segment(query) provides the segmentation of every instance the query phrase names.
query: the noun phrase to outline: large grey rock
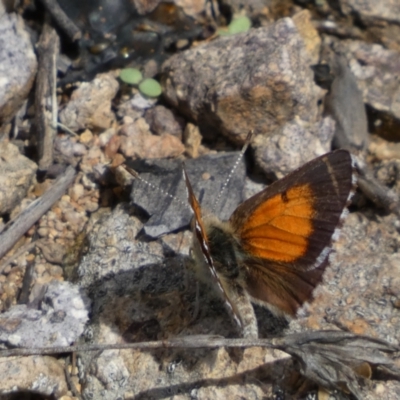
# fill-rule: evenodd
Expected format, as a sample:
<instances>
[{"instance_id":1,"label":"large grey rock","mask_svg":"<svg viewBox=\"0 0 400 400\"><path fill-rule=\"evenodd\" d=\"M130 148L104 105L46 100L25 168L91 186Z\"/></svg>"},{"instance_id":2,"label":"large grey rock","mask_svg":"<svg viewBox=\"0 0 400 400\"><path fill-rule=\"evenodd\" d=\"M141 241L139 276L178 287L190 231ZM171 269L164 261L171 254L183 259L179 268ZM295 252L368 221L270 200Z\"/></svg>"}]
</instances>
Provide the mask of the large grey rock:
<instances>
[{"instance_id":1,"label":"large grey rock","mask_svg":"<svg viewBox=\"0 0 400 400\"><path fill-rule=\"evenodd\" d=\"M187 116L197 122L203 135L210 137L220 131L234 141L243 143L249 130L266 136L271 135L296 116L309 123L317 122L318 110L317 103L322 95L320 88L315 85L311 68L311 58L300 33L292 19L284 18L265 28L253 29L246 33L220 38L173 56L163 65L164 81L164 95L171 104Z\"/></svg>"},{"instance_id":2,"label":"large grey rock","mask_svg":"<svg viewBox=\"0 0 400 400\"><path fill-rule=\"evenodd\" d=\"M17 347L28 347L65 346L70 345L75 342L82 333L85 325L89 317L89 303L87 297L75 286L67 282L51 281L48 286L42 300L40 309L36 309L25 305L16 305L11 308L0 316L0 341L9 345Z\"/></svg>"},{"instance_id":3,"label":"large grey rock","mask_svg":"<svg viewBox=\"0 0 400 400\"><path fill-rule=\"evenodd\" d=\"M32 87L37 69L37 61L29 35L25 29L23 19L19 15L4 13L0 18L0 136L2 131L2 126L11 120L27 97Z\"/></svg>"}]
</instances>

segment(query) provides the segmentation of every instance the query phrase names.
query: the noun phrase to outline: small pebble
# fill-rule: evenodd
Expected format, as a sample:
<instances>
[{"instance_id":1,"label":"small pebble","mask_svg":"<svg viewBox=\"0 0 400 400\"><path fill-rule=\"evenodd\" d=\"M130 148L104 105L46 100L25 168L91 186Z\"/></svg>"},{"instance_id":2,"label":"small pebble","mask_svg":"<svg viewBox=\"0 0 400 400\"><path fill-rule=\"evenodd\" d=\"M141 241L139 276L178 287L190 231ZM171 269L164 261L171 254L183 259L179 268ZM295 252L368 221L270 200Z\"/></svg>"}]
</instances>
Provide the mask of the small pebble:
<instances>
[{"instance_id":1,"label":"small pebble","mask_svg":"<svg viewBox=\"0 0 400 400\"><path fill-rule=\"evenodd\" d=\"M77 201L84 195L84 186L81 184L75 184L69 191L70 196L72 200Z\"/></svg>"},{"instance_id":2,"label":"small pebble","mask_svg":"<svg viewBox=\"0 0 400 400\"><path fill-rule=\"evenodd\" d=\"M43 238L48 236L49 234L49 229L46 227L42 227L37 230L39 236Z\"/></svg>"},{"instance_id":3,"label":"small pebble","mask_svg":"<svg viewBox=\"0 0 400 400\"><path fill-rule=\"evenodd\" d=\"M35 267L35 271L38 276L43 275L43 274L46 270L46 265L42 264L37 264Z\"/></svg>"},{"instance_id":4,"label":"small pebble","mask_svg":"<svg viewBox=\"0 0 400 400\"><path fill-rule=\"evenodd\" d=\"M84 144L86 144L90 143L93 139L93 133L88 129L86 129L79 137L80 142Z\"/></svg>"}]
</instances>

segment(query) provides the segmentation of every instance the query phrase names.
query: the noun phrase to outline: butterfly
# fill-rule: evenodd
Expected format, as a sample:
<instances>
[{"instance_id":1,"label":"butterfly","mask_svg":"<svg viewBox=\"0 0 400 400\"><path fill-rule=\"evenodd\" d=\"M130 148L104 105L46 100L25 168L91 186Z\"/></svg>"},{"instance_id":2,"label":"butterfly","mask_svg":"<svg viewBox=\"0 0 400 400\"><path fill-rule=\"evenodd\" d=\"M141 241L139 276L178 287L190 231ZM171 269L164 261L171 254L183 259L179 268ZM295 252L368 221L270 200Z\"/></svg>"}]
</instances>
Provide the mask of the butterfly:
<instances>
[{"instance_id":1,"label":"butterfly","mask_svg":"<svg viewBox=\"0 0 400 400\"><path fill-rule=\"evenodd\" d=\"M294 317L300 306L311 298L314 288L321 282L323 273L328 264L333 241L338 239L340 224L348 212L347 207L355 190L356 178L355 160L347 150L336 150L310 161L239 205L227 221L222 221L212 214L203 217L200 205L193 191L187 172L183 169L189 203L194 215L192 222L193 236L193 255L196 263L205 274L209 276L216 290L222 297L228 310L238 326L243 337L258 338L258 329L257 322L251 302L267 307L274 313Z\"/></svg>"}]
</instances>

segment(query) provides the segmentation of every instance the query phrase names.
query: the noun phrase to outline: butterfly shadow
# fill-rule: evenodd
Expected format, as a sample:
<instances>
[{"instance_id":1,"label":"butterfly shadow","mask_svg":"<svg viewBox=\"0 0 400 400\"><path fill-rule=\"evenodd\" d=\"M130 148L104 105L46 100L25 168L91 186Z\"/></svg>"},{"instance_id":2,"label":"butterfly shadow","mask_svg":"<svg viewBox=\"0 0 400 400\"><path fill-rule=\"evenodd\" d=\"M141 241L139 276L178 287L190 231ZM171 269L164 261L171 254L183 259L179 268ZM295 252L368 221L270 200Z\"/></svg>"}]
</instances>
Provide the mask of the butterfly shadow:
<instances>
[{"instance_id":1,"label":"butterfly shadow","mask_svg":"<svg viewBox=\"0 0 400 400\"><path fill-rule=\"evenodd\" d=\"M201 283L199 287L199 296L196 300L196 290L197 280L193 273L184 266L189 261L186 256L177 255L163 258L159 263L152 263L138 268L109 274L97 280L86 289L92 300L92 318L88 330L92 332L92 342L108 342L115 341L132 343L174 338L180 336L193 336L195 341L197 335L218 335L230 338L238 337L237 328L224 307L224 302L206 285ZM217 349L168 349L162 348L147 351L159 366L161 379L166 384L161 388L145 389L131 398L163 398L172 394L186 393L200 387L211 386L224 386L238 383L248 380L263 388L267 383L274 382L282 374L278 373L289 360L286 359L247 369L243 372L229 376L224 373L218 374L222 378L201 378L203 369L218 369L221 362L221 352ZM256 313L259 320L260 336L269 337L281 334L286 325L263 308L256 306ZM81 353L85 371L98 369L93 367L102 359L102 353ZM230 349L225 353L230 365L240 365L246 356L244 350ZM170 372L174 365L184 366L186 378L181 380ZM197 318L193 319L197 301L200 303ZM133 355L137 350L122 350Z\"/></svg>"}]
</instances>

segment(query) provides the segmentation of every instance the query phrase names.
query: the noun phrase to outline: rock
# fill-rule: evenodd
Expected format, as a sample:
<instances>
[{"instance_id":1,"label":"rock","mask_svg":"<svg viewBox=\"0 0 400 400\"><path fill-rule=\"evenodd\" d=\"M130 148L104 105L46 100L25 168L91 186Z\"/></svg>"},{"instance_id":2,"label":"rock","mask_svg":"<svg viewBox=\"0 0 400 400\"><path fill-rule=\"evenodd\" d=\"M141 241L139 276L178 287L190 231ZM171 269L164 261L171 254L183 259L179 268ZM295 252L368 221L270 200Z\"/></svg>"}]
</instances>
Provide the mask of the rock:
<instances>
[{"instance_id":1,"label":"rock","mask_svg":"<svg viewBox=\"0 0 400 400\"><path fill-rule=\"evenodd\" d=\"M175 136L182 141L182 135L184 123L182 119L175 116L173 112L165 107L160 105L158 105L148 110L145 115L145 118L151 129L153 133L160 136L164 134L169 134Z\"/></svg>"},{"instance_id":2,"label":"rock","mask_svg":"<svg viewBox=\"0 0 400 400\"><path fill-rule=\"evenodd\" d=\"M28 33L25 29L22 17L14 13L10 14L5 13L0 16L0 137L2 132L2 126L6 124L11 120L28 96L34 82L37 69L37 61L31 40Z\"/></svg>"},{"instance_id":3,"label":"rock","mask_svg":"<svg viewBox=\"0 0 400 400\"><path fill-rule=\"evenodd\" d=\"M188 157L193 158L198 158L202 139L199 129L197 126L189 122L186 125L183 136L185 147L185 152Z\"/></svg>"},{"instance_id":4,"label":"rock","mask_svg":"<svg viewBox=\"0 0 400 400\"><path fill-rule=\"evenodd\" d=\"M68 160L74 157L79 157L85 155L87 152L86 147L83 143L78 143L75 139L68 136L57 136L54 142L54 146L57 151Z\"/></svg>"},{"instance_id":5,"label":"rock","mask_svg":"<svg viewBox=\"0 0 400 400\"><path fill-rule=\"evenodd\" d=\"M46 241L40 242L40 240L37 244L37 245L40 249L43 255L47 262L54 264L57 264L62 265L63 259L64 256L66 251L65 247L58 243L57 243L50 241Z\"/></svg>"},{"instance_id":6,"label":"rock","mask_svg":"<svg viewBox=\"0 0 400 400\"><path fill-rule=\"evenodd\" d=\"M191 212L188 206L185 184L183 180L181 162L172 160L156 160L134 164L134 168L143 180L149 182L152 186L140 180L135 180L132 189L131 198L133 203L145 210L150 216L144 227L144 232L151 237L157 237L163 234L188 226L191 219ZM234 152L225 154L211 155L185 161L185 167L196 195L199 196L199 200L206 213L211 211L221 219L228 219L236 207L243 199L243 190L245 178L245 165L244 160L240 160L237 168L226 190L221 193L221 189L238 158L239 152ZM220 192L222 196L220 204L215 203ZM175 196L173 200L170 195Z\"/></svg>"},{"instance_id":7,"label":"rock","mask_svg":"<svg viewBox=\"0 0 400 400\"><path fill-rule=\"evenodd\" d=\"M161 136L157 136L150 133L149 126L143 118L139 118L131 124L127 124L122 127L120 133L121 137L120 148L121 153L127 158L166 158L177 157L183 153L185 149L181 141L176 137L168 133Z\"/></svg>"},{"instance_id":8,"label":"rock","mask_svg":"<svg viewBox=\"0 0 400 400\"><path fill-rule=\"evenodd\" d=\"M304 9L293 16L292 19L304 42L306 47L306 49L309 54L312 64L318 63L321 44L321 40L320 36L318 32L315 28L312 21L312 16L309 10Z\"/></svg>"},{"instance_id":9,"label":"rock","mask_svg":"<svg viewBox=\"0 0 400 400\"><path fill-rule=\"evenodd\" d=\"M273 1L269 0L265 1L266 0L222 0L219 7L228 8L232 14L243 12L244 9L247 14L258 14L264 11L266 7L270 6Z\"/></svg>"},{"instance_id":10,"label":"rock","mask_svg":"<svg viewBox=\"0 0 400 400\"><path fill-rule=\"evenodd\" d=\"M205 9L206 3L202 0L175 0L175 4L183 9L183 11L185 14L194 18L198 17L202 12L203 14Z\"/></svg>"},{"instance_id":11,"label":"rock","mask_svg":"<svg viewBox=\"0 0 400 400\"><path fill-rule=\"evenodd\" d=\"M30 187L34 182L37 165L26 157L20 154L16 146L6 141L0 142L0 214L8 213L19 204L25 197Z\"/></svg>"},{"instance_id":12,"label":"rock","mask_svg":"<svg viewBox=\"0 0 400 400\"><path fill-rule=\"evenodd\" d=\"M400 159L400 143L390 143L378 137L374 137L374 139L369 146L369 150L371 154L375 157L380 160Z\"/></svg>"},{"instance_id":13,"label":"rock","mask_svg":"<svg viewBox=\"0 0 400 400\"><path fill-rule=\"evenodd\" d=\"M365 151L367 149L369 140L368 134L367 117L362 94L357 85L356 79L347 65L347 61L343 55L337 54L331 61L331 71L334 77L328 94L325 100L325 111L334 118L336 125L333 143L333 148L343 148L356 153Z\"/></svg>"},{"instance_id":14,"label":"rock","mask_svg":"<svg viewBox=\"0 0 400 400\"><path fill-rule=\"evenodd\" d=\"M400 13L400 4L395 0L384 0L380 2L376 2L372 0L340 0L340 6L342 13L354 21L352 25L346 27L354 32L340 36L349 37L356 39L362 39L368 43L372 42L381 44L387 49L400 51ZM327 21L327 23L332 23L332 21Z\"/></svg>"},{"instance_id":15,"label":"rock","mask_svg":"<svg viewBox=\"0 0 400 400\"><path fill-rule=\"evenodd\" d=\"M54 280L48 284L47 289L41 302L40 309L35 309L25 305L16 305L12 307L7 311L1 314L0 319L0 341L14 347L28 347L26 348L53 346L65 346L70 345L75 342L82 333L89 316L89 303L87 298L80 293L77 287L68 282L60 282Z\"/></svg>"},{"instance_id":16,"label":"rock","mask_svg":"<svg viewBox=\"0 0 400 400\"><path fill-rule=\"evenodd\" d=\"M80 278L79 281L81 286L87 288L97 280L101 280L108 276L127 271L133 271L141 266L155 264L161 261L163 257L162 246L156 242L144 243L139 243L135 239L143 225L136 217L129 216L126 207L119 206L111 213L104 214L97 222L90 235L90 244L98 250L89 254L84 260L79 267L78 273ZM103 246L106 241L107 245ZM110 284L115 285L111 281Z\"/></svg>"},{"instance_id":17,"label":"rock","mask_svg":"<svg viewBox=\"0 0 400 400\"><path fill-rule=\"evenodd\" d=\"M8 399L6 393L10 395L10 398L22 398L27 397L29 392L32 396L47 396L55 398L59 398L67 393L68 389L63 364L55 358L46 356L24 356L26 357L0 358L0 373L2 377L0 384L1 399Z\"/></svg>"},{"instance_id":18,"label":"rock","mask_svg":"<svg viewBox=\"0 0 400 400\"><path fill-rule=\"evenodd\" d=\"M382 46L377 44L371 44L359 41L345 40L338 45L338 50L345 55L352 73L357 80L357 84L363 95L364 102L376 110L384 112L397 119L400 119L400 83L397 78L400 65L400 54L396 51L386 49Z\"/></svg>"},{"instance_id":19,"label":"rock","mask_svg":"<svg viewBox=\"0 0 400 400\"><path fill-rule=\"evenodd\" d=\"M190 256L190 250L192 243L192 234L190 231L186 230L182 232L167 234L160 237L159 241L163 246L164 252L166 255L168 254L179 255L177 254L183 255Z\"/></svg>"},{"instance_id":20,"label":"rock","mask_svg":"<svg viewBox=\"0 0 400 400\"><path fill-rule=\"evenodd\" d=\"M290 18L284 18L265 28L253 29L246 33L223 37L173 56L163 64L163 93L167 100L182 113L197 123L204 136L215 136L211 132L221 132L235 142L243 143L250 129L267 136L273 134L296 115L303 120L310 123L316 122L318 111L317 103L323 93L315 84L310 66L312 62L300 33Z\"/></svg>"},{"instance_id":21,"label":"rock","mask_svg":"<svg viewBox=\"0 0 400 400\"><path fill-rule=\"evenodd\" d=\"M65 108L59 113L60 121L70 129L76 131L86 129L90 129L103 131L109 128L115 119L115 116L111 109L111 101L115 96L119 88L119 84L112 73L98 74L92 82L84 82L73 92L70 100Z\"/></svg>"},{"instance_id":22,"label":"rock","mask_svg":"<svg viewBox=\"0 0 400 400\"><path fill-rule=\"evenodd\" d=\"M286 175L290 172L316 157L326 153L330 150L335 127L335 123L330 117L326 117L319 122L311 125L306 124L298 118L287 123L278 131L273 135L266 138L261 135L257 136L252 142L252 147L254 148L255 162L266 175L270 177L273 176L279 179Z\"/></svg>"},{"instance_id":23,"label":"rock","mask_svg":"<svg viewBox=\"0 0 400 400\"><path fill-rule=\"evenodd\" d=\"M330 256L331 264L326 270L323 282L314 292L315 300L299 311L300 318L290 323L291 330L320 329L335 329L341 327L354 333L382 339L398 345L400 341L400 319L398 311L394 306L395 301L399 298L400 288L399 282L400 260L398 253L394 253L392 249L400 245L399 235L395 225L398 217L392 214L387 216L378 216L375 212L370 212L365 216L360 213L353 213L346 219L339 239L334 246L335 253ZM400 390L400 383L396 382L397 390Z\"/></svg>"},{"instance_id":24,"label":"rock","mask_svg":"<svg viewBox=\"0 0 400 400\"><path fill-rule=\"evenodd\" d=\"M341 0L339 1L342 12L346 14L356 14L365 23L372 23L370 22L380 23L383 21L393 22L399 24L400 22L400 5L397 0L383 0L378 2L373 0Z\"/></svg>"}]
</instances>

